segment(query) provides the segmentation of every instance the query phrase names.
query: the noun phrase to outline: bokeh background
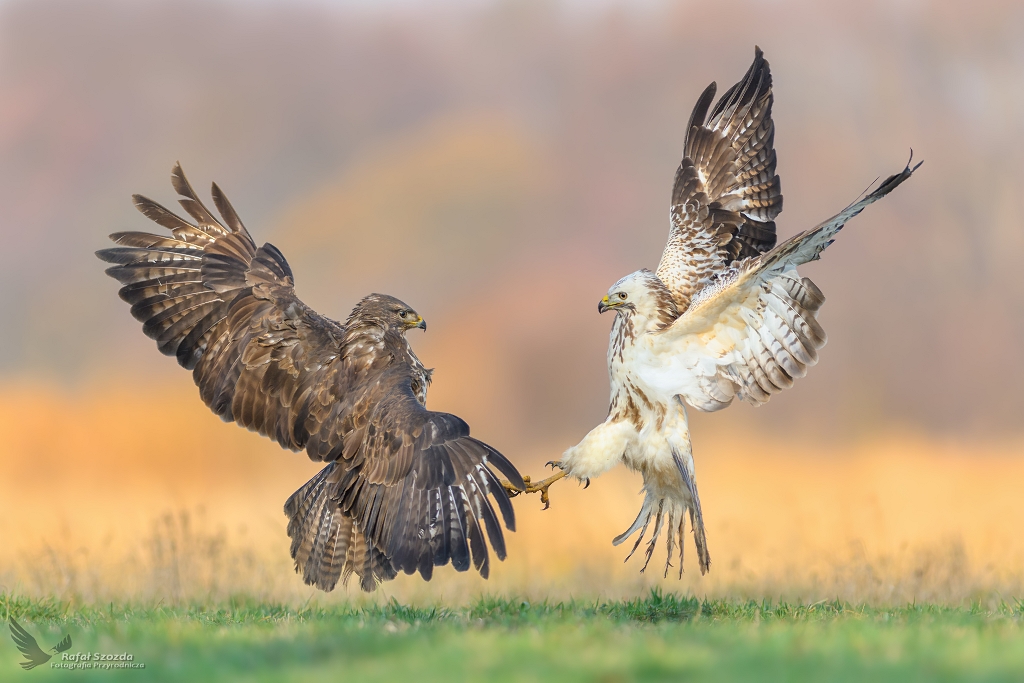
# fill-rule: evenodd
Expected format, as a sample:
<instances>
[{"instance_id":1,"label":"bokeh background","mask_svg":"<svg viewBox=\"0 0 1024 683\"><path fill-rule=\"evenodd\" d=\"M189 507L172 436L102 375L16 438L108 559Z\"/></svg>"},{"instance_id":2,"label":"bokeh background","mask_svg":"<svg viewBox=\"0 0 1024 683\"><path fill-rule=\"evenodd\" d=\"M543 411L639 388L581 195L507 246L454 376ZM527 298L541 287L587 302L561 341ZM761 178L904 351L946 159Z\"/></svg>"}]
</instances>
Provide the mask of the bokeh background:
<instances>
[{"instance_id":1,"label":"bokeh background","mask_svg":"<svg viewBox=\"0 0 1024 683\"><path fill-rule=\"evenodd\" d=\"M153 227L130 204L135 191L170 205L169 168L179 159L196 188L221 184L258 242L272 241L292 263L300 296L322 313L342 319L362 295L377 290L404 298L430 321L430 333L411 337L418 354L436 372L429 407L456 412L528 472L536 472L604 417L609 392L604 359L610 318L597 316L594 304L618 276L657 263L667 232L668 195L692 104L712 79L724 90L743 74L759 44L773 66L778 164L785 200L780 236L808 228L853 200L874 179L902 169L911 148L925 163L911 181L852 223L822 261L804 269L829 297L820 318L831 339L813 373L766 406L690 416L714 568L707 578L696 573L691 543L683 581L643 574L609 540L631 522L640 503L637 477L618 471L583 490L557 485L546 513L535 498L516 500L520 529L489 583L445 570L429 585L404 576L372 597L453 601L486 591L546 595L623 595L655 585L701 594L888 601L993 599L1020 593L1024 575L1024 427L1024 283L1021 197L1024 167L1024 5L1012 1L744 2L501 1L0 0L0 589L79 599L150 596L164 601L244 592L288 601L363 599L353 587L322 597L291 574L281 505L317 467L215 417L201 405L189 376L142 335L92 252L107 245L107 233Z\"/></svg>"}]
</instances>

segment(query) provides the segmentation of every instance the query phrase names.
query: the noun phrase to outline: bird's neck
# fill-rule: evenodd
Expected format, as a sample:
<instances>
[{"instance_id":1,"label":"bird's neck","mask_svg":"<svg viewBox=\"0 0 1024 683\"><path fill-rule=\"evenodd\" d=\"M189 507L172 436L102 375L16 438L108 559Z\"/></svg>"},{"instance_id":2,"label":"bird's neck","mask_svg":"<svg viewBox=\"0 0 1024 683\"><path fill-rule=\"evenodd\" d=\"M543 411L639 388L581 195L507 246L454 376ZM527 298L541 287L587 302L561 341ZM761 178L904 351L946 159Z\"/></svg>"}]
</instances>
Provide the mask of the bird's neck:
<instances>
[{"instance_id":1,"label":"bird's neck","mask_svg":"<svg viewBox=\"0 0 1024 683\"><path fill-rule=\"evenodd\" d=\"M608 357L609 367L623 363L627 352L634 344L638 329L635 325L635 314L628 314L618 313L615 318L609 340Z\"/></svg>"},{"instance_id":2,"label":"bird's neck","mask_svg":"<svg viewBox=\"0 0 1024 683\"><path fill-rule=\"evenodd\" d=\"M617 313L610 335L609 358L611 358L613 349L616 356L621 360L622 353L628 348L634 344L639 335L661 329L663 324L657 314L649 316L643 311L634 309Z\"/></svg>"}]
</instances>

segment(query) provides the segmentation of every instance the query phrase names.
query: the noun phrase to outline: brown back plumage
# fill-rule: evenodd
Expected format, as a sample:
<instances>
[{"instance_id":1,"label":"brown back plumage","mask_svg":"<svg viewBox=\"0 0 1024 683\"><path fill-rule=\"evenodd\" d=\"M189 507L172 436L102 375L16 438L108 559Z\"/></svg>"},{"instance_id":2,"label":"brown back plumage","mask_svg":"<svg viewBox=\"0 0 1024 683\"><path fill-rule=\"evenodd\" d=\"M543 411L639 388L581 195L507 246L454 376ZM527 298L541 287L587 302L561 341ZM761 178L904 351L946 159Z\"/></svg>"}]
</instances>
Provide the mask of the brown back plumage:
<instances>
[{"instance_id":1,"label":"brown back plumage","mask_svg":"<svg viewBox=\"0 0 1024 683\"><path fill-rule=\"evenodd\" d=\"M682 158L673 187L670 212L671 224L669 239L656 274L673 293L680 311L685 310L694 294L735 261L755 256L772 248L776 242L775 219L782 209L782 198L773 145L774 125L771 116L773 100L770 68L760 49L755 47L755 58L744 78L725 93L707 115L716 91L716 83L710 84L700 97L691 114Z\"/></svg>"},{"instance_id":2,"label":"brown back plumage","mask_svg":"<svg viewBox=\"0 0 1024 683\"><path fill-rule=\"evenodd\" d=\"M329 465L292 496L285 506L296 567L307 583L331 591L338 579L356 573L365 591L403 571L430 578L433 567L450 563L461 572L473 564L485 578L490 568L485 533L499 560L505 557L504 537L490 498L496 503L506 527L514 531L514 516L509 499L488 463L519 486L523 480L514 466L493 448L469 436L469 426L457 416L425 410L425 396L430 377L407 343L397 314L409 308L394 297L375 294L362 299L344 325L316 313L295 297L293 275L283 255L272 245L257 246L216 184L211 192L223 223L204 206L176 164L171 177L183 208L196 222L191 224L150 199L135 195L135 204L145 215L171 231L172 237L130 232L110 236L120 246L96 252L100 258L115 265L106 272L123 284L119 293L161 351L192 371L202 399L215 413Z\"/></svg>"}]
</instances>

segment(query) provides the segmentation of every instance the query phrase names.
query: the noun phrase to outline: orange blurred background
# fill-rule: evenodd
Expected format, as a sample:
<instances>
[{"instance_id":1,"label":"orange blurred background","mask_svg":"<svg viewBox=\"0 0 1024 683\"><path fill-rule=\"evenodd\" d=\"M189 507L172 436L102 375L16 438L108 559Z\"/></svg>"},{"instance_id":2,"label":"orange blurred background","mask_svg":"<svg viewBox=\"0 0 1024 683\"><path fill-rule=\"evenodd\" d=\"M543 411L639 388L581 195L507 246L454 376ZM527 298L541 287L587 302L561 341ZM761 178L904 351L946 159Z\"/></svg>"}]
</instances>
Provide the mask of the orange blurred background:
<instances>
[{"instance_id":1,"label":"orange blurred background","mask_svg":"<svg viewBox=\"0 0 1024 683\"><path fill-rule=\"evenodd\" d=\"M1024 231L1017 200L1024 172L1024 7L1014 2L761 2L403 1L235 2L1 0L0 10L0 463L0 588L87 599L139 595L168 599L239 591L302 601L313 595L290 571L281 505L316 466L208 414L187 375L141 334L93 253L112 231L151 229L129 202L134 191L170 205L169 167L179 159L195 186L222 185L256 239L277 244L294 267L299 295L323 314L342 319L360 296L378 290L403 298L427 318L431 331L410 341L435 375L429 406L464 416L475 431L533 474L605 416L608 391L604 357L610 320L593 309L606 288L625 272L656 265L667 231L667 198L691 107L710 80L724 90L743 74L758 43L773 66L778 171L787 203L778 228L783 238L836 212L877 177L900 170L911 147L926 163L906 186L853 221L822 261L805 269L829 298L820 318L831 339L814 371L767 406L690 416L713 563L712 574L662 582L665 587L705 594L891 601L988 599L1019 593L1024 569L1022 478L1024 347ZM443 573L429 586L404 576L379 593L429 601L489 590L539 595L626 594L660 582L661 549L646 576L609 540L631 523L640 503L637 478L621 471L583 490L557 485L546 513L535 499L517 499L521 528L489 583Z\"/></svg>"}]
</instances>

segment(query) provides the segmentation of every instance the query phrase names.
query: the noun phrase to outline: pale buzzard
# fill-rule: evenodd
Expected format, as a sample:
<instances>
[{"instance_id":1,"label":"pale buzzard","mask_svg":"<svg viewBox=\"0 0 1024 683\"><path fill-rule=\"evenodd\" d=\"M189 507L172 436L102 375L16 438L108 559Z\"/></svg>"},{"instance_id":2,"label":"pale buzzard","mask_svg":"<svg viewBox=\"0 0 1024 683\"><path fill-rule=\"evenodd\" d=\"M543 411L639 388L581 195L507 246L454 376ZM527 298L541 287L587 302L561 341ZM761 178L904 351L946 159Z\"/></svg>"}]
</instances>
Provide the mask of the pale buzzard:
<instances>
[{"instance_id":1,"label":"pale buzzard","mask_svg":"<svg viewBox=\"0 0 1024 683\"><path fill-rule=\"evenodd\" d=\"M846 222L911 176L916 166L886 179L879 187L822 224L776 245L775 219L783 207L773 141L771 74L759 48L745 78L728 90L711 108L716 89L714 82L702 93L689 120L683 154L672 192L669 240L656 273L640 269L616 282L599 304L599 312L616 311L607 354L612 397L607 418L556 463L563 471L541 482L528 482L527 492L540 490L546 503L548 486L565 475L588 481L620 463L643 474L645 498L637 520L613 542L618 545L639 530L634 552L654 521L645 569L663 527L667 527L666 576L678 540L681 570L686 512L691 520L702 575L710 563L697 488L684 403L706 412L725 408L737 397L757 406L768 401L771 395L789 387L815 363L827 337L815 318L825 298L812 281L797 274L796 266L818 258Z\"/></svg>"},{"instance_id":2,"label":"pale buzzard","mask_svg":"<svg viewBox=\"0 0 1024 683\"><path fill-rule=\"evenodd\" d=\"M488 497L493 497L507 529L514 530L514 513L505 489L488 464L509 478L511 490L524 484L515 467L495 449L470 436L469 426L458 417L424 408L431 375L414 355L404 332L427 325L412 308L391 296L372 294L359 301L343 325L315 312L294 295L292 270L279 250L269 243L258 248L216 183L211 192L222 222L204 206L176 164L171 175L181 205L196 222L190 223L149 199L136 194L134 204L146 216L172 232L170 237L130 231L110 236L120 246L96 252L102 260L116 264L106 271L123 285L119 293L161 351L192 372L203 402L219 415L328 465L285 503L292 557L305 582L328 592L354 572L366 592L403 571L430 579L434 567L450 563L460 572L472 565L486 578L490 572L486 536L499 560L506 556L502 527Z\"/></svg>"}]
</instances>

